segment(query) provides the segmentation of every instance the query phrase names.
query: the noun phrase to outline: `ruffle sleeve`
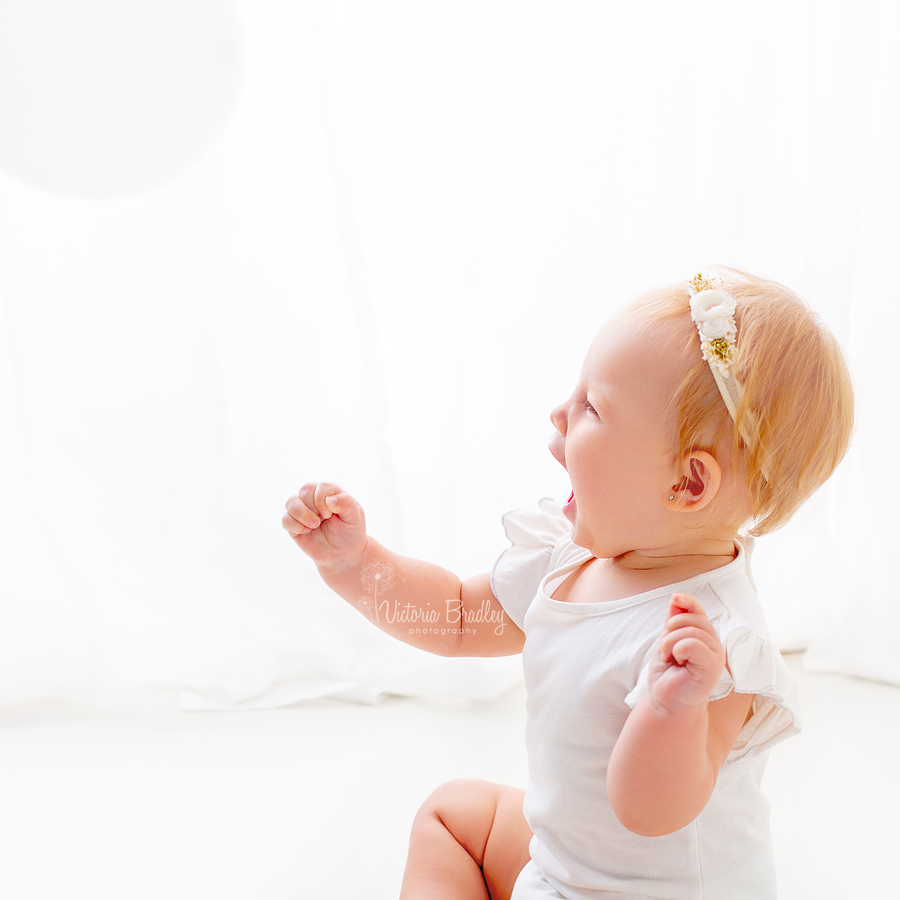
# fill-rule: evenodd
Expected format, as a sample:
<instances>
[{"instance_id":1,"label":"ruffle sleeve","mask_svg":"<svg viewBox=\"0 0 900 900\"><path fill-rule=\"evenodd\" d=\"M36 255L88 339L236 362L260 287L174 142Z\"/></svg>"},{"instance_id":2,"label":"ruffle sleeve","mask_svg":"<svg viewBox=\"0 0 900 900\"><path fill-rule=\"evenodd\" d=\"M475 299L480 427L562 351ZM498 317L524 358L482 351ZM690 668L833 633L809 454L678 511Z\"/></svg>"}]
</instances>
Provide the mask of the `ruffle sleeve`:
<instances>
[{"instance_id":1,"label":"ruffle sleeve","mask_svg":"<svg viewBox=\"0 0 900 900\"><path fill-rule=\"evenodd\" d=\"M522 628L527 610L535 596L541 580L551 569L557 546L571 535L571 524L562 512L560 503L547 497L538 502L538 509L522 509L508 512L501 518L511 547L502 552L492 569L490 581L492 591L516 626Z\"/></svg>"},{"instance_id":2,"label":"ruffle sleeve","mask_svg":"<svg viewBox=\"0 0 900 900\"><path fill-rule=\"evenodd\" d=\"M711 700L722 699L733 691L754 695L750 719L743 725L725 764L755 757L781 741L799 732L801 727L798 684L779 651L767 638L755 633L739 615L722 615L711 619L726 652L726 664L711 696ZM632 709L646 692L650 656L657 650L654 644L641 671L637 684L625 699Z\"/></svg>"}]
</instances>

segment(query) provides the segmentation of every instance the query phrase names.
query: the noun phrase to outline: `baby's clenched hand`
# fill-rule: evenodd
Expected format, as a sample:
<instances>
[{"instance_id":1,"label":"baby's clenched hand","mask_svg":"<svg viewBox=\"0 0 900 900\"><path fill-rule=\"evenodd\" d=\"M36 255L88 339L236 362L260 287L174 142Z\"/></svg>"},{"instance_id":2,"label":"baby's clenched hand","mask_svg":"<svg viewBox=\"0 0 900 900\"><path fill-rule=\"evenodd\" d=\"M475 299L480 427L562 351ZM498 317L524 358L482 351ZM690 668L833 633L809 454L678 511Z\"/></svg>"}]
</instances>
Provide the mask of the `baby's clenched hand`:
<instances>
[{"instance_id":1,"label":"baby's clenched hand","mask_svg":"<svg viewBox=\"0 0 900 900\"><path fill-rule=\"evenodd\" d=\"M725 652L716 632L699 601L687 594L674 594L670 603L666 622L657 649L657 655L649 664L648 691L655 706L673 714L685 713L706 706L725 665Z\"/></svg>"},{"instance_id":2,"label":"baby's clenched hand","mask_svg":"<svg viewBox=\"0 0 900 900\"><path fill-rule=\"evenodd\" d=\"M319 566L342 568L352 566L361 558L367 543L364 511L358 502L333 482L305 483L297 494L288 499L285 505L286 511L281 524L301 549Z\"/></svg>"}]
</instances>

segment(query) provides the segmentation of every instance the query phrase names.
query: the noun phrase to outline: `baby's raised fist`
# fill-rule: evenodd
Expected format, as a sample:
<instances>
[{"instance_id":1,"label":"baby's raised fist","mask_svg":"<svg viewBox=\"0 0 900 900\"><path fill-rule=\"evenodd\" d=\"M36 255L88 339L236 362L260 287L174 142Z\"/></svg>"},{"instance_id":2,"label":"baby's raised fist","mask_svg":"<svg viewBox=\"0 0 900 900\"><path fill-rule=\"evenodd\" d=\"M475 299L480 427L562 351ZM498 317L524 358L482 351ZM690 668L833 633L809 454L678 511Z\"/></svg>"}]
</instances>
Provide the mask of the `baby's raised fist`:
<instances>
[{"instance_id":1,"label":"baby's raised fist","mask_svg":"<svg viewBox=\"0 0 900 900\"><path fill-rule=\"evenodd\" d=\"M648 688L656 704L672 712L678 712L703 706L708 703L725 663L725 652L715 628L697 599L687 594L674 594L670 602L666 622L657 648L658 657L651 661L648 682Z\"/></svg>"},{"instance_id":2,"label":"baby's raised fist","mask_svg":"<svg viewBox=\"0 0 900 900\"><path fill-rule=\"evenodd\" d=\"M363 554L366 544L365 516L361 506L352 496L332 482L305 483L296 495L289 498L285 505L286 512L282 519L282 525L301 549L319 566L348 566Z\"/></svg>"}]
</instances>

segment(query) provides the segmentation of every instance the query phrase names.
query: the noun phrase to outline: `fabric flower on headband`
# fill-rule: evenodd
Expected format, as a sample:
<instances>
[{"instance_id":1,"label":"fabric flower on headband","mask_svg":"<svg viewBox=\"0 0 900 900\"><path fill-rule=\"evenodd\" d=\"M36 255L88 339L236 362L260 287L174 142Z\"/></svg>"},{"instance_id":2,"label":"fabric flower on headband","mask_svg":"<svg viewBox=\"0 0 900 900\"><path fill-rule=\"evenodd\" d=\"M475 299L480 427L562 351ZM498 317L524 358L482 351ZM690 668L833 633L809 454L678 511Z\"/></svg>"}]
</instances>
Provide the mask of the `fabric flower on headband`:
<instances>
[{"instance_id":1,"label":"fabric flower on headband","mask_svg":"<svg viewBox=\"0 0 900 900\"><path fill-rule=\"evenodd\" d=\"M733 360L733 350L736 339L736 325L734 316L736 301L732 296L709 281L698 276L690 284L693 289L690 304L692 318L696 325L700 336L703 357L711 366L715 366L722 375L726 375Z\"/></svg>"},{"instance_id":2,"label":"fabric flower on headband","mask_svg":"<svg viewBox=\"0 0 900 900\"><path fill-rule=\"evenodd\" d=\"M689 284L691 315L699 333L703 358L708 364L732 420L737 421L737 411L741 403L743 389L732 370L737 333L735 315L736 299L722 287L721 283L698 274ZM758 433L756 415L748 408L743 410L742 420L737 426L746 446L751 448ZM770 474L764 459L760 455L760 470L765 480L770 481ZM757 448L757 453L762 454L761 448Z\"/></svg>"},{"instance_id":3,"label":"fabric flower on headband","mask_svg":"<svg viewBox=\"0 0 900 900\"><path fill-rule=\"evenodd\" d=\"M731 417L736 421L742 393L742 388L732 370L736 341L735 298L722 287L721 283L698 274L689 284L691 315L699 333L703 359L707 362ZM743 423L739 426L741 435L749 448L755 431L755 418L749 410L745 410Z\"/></svg>"}]
</instances>

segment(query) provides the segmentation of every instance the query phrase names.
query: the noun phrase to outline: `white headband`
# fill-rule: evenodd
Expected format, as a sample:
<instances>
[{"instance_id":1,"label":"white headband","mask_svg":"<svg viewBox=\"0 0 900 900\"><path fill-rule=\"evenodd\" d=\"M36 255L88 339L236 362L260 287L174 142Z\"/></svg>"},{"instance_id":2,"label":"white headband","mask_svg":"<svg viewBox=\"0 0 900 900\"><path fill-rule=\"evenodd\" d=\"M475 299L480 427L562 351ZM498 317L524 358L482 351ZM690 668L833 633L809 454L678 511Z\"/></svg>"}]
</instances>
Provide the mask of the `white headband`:
<instances>
[{"instance_id":1,"label":"white headband","mask_svg":"<svg viewBox=\"0 0 900 900\"><path fill-rule=\"evenodd\" d=\"M719 282L698 275L689 282L691 315L699 333L703 358L707 361L731 418L736 421L742 389L732 369L735 355L737 330L734 314L736 307L735 298L722 288ZM749 449L751 443L749 435L755 432L755 421L751 412L746 410L743 417L747 427L740 427L740 433Z\"/></svg>"}]
</instances>

